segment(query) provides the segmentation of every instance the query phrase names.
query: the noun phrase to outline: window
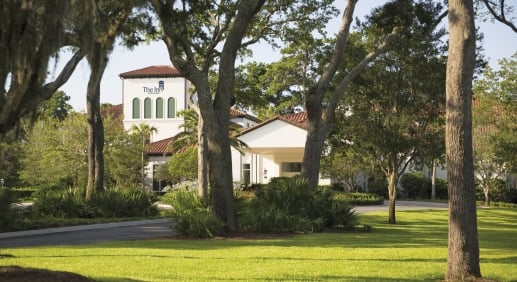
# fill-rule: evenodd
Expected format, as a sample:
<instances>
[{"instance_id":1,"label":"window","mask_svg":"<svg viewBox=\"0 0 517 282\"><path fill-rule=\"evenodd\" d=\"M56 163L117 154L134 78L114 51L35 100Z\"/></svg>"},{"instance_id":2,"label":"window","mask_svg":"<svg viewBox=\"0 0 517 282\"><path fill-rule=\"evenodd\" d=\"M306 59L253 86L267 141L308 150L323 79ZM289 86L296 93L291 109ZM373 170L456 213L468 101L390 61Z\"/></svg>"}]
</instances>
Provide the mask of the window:
<instances>
[{"instance_id":1,"label":"window","mask_svg":"<svg viewBox=\"0 0 517 282\"><path fill-rule=\"evenodd\" d=\"M301 162L285 162L287 163L282 163L282 172L296 173L300 173L301 171Z\"/></svg>"},{"instance_id":2,"label":"window","mask_svg":"<svg viewBox=\"0 0 517 282\"><path fill-rule=\"evenodd\" d=\"M146 119L150 119L151 117L151 107L152 107L151 103L151 99L149 98L145 98L144 103L144 118Z\"/></svg>"},{"instance_id":3,"label":"window","mask_svg":"<svg viewBox=\"0 0 517 282\"><path fill-rule=\"evenodd\" d=\"M242 178L241 182L246 186L250 184L251 168L249 163L244 163L246 164L242 164Z\"/></svg>"},{"instance_id":4,"label":"window","mask_svg":"<svg viewBox=\"0 0 517 282\"><path fill-rule=\"evenodd\" d=\"M156 114L156 118L163 118L163 99L161 98L157 98L156 101L156 110L155 108Z\"/></svg>"},{"instance_id":5,"label":"window","mask_svg":"<svg viewBox=\"0 0 517 282\"><path fill-rule=\"evenodd\" d=\"M140 119L140 100L138 98L134 98L132 102L132 118L135 119Z\"/></svg>"},{"instance_id":6,"label":"window","mask_svg":"<svg viewBox=\"0 0 517 282\"><path fill-rule=\"evenodd\" d=\"M167 109L168 113L167 114L167 118L175 118L175 99L171 97L171 98L168 99L167 104Z\"/></svg>"}]
</instances>

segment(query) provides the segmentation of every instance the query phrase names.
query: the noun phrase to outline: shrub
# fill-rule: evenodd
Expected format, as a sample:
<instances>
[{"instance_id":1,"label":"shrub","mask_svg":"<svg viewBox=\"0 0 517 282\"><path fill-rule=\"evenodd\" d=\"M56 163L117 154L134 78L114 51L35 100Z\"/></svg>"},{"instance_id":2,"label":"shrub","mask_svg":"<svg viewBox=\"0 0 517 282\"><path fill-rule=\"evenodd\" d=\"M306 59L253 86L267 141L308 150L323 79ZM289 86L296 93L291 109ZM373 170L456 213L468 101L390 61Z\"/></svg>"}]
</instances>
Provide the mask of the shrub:
<instances>
[{"instance_id":1,"label":"shrub","mask_svg":"<svg viewBox=\"0 0 517 282\"><path fill-rule=\"evenodd\" d=\"M15 195L15 197L21 200L22 199L30 199L34 196L33 195L37 190L37 188L33 187L21 187L19 188L12 188L11 190Z\"/></svg>"},{"instance_id":2,"label":"shrub","mask_svg":"<svg viewBox=\"0 0 517 282\"><path fill-rule=\"evenodd\" d=\"M400 183L401 189L406 197L410 199L416 199L429 198L431 189L431 181L425 177L423 173L417 172L413 172L411 173L407 173L403 174L400 178Z\"/></svg>"},{"instance_id":3,"label":"shrub","mask_svg":"<svg viewBox=\"0 0 517 282\"><path fill-rule=\"evenodd\" d=\"M384 200L384 198L379 195L375 194L365 193L352 193L336 192L334 196L334 200L344 201L348 202L351 205L357 206L358 205L376 205L383 204Z\"/></svg>"},{"instance_id":4,"label":"shrub","mask_svg":"<svg viewBox=\"0 0 517 282\"><path fill-rule=\"evenodd\" d=\"M325 228L346 227L355 224L355 218L351 206L345 201L338 201L333 198L333 193L328 189L321 189L315 190L309 189L308 182L298 177L293 178L273 178L269 184L260 189L255 192L255 197L250 197L238 200L247 204L238 204L238 216L239 228L244 231L265 232L292 232L296 231L305 232L309 232L320 231Z\"/></svg>"},{"instance_id":5,"label":"shrub","mask_svg":"<svg viewBox=\"0 0 517 282\"><path fill-rule=\"evenodd\" d=\"M376 194L386 199L388 198L388 184L385 178L381 177L382 178L368 178L368 192Z\"/></svg>"},{"instance_id":6,"label":"shrub","mask_svg":"<svg viewBox=\"0 0 517 282\"><path fill-rule=\"evenodd\" d=\"M151 192L147 192L139 188L125 189L108 189L101 192L93 194L91 201L86 202L85 197L86 189L70 188L65 189L53 187L47 187L39 190L35 194L35 201L33 207L34 214L39 217L86 218L103 217L107 218L114 217L124 218L153 216L158 214L157 208L153 205L156 200L156 196Z\"/></svg>"},{"instance_id":7,"label":"shrub","mask_svg":"<svg viewBox=\"0 0 517 282\"><path fill-rule=\"evenodd\" d=\"M11 189L0 189L0 230L9 230L12 226L18 220L19 216L18 212L12 208L12 204L16 202L17 198L15 194Z\"/></svg>"},{"instance_id":8,"label":"shrub","mask_svg":"<svg viewBox=\"0 0 517 282\"><path fill-rule=\"evenodd\" d=\"M146 217L158 215L158 209L152 204L157 200L157 196L154 193L146 191L140 188L124 189L118 188L106 189L101 193L94 193L91 200L89 203L95 211L98 216L105 217Z\"/></svg>"},{"instance_id":9,"label":"shrub","mask_svg":"<svg viewBox=\"0 0 517 282\"><path fill-rule=\"evenodd\" d=\"M174 229L178 234L190 237L209 238L223 234L224 223L209 211L205 203L204 204L198 196L196 192L191 192L183 190L177 190L162 197L162 201L171 205L173 207L169 212L175 223Z\"/></svg>"},{"instance_id":10,"label":"shrub","mask_svg":"<svg viewBox=\"0 0 517 282\"><path fill-rule=\"evenodd\" d=\"M405 197L412 199L427 199L431 198L431 192L432 186L431 179L427 178L422 173L418 172L404 173L400 178L400 183L401 189L404 193ZM448 195L447 180L437 178L435 183L436 195L436 199L447 199Z\"/></svg>"},{"instance_id":11,"label":"shrub","mask_svg":"<svg viewBox=\"0 0 517 282\"><path fill-rule=\"evenodd\" d=\"M41 217L56 217L69 218L76 217L83 218L94 217L94 212L86 203L84 199L85 191L84 189L76 189L70 188L64 189L50 186L48 187L43 187L35 193L35 200L32 209L35 215Z\"/></svg>"}]
</instances>

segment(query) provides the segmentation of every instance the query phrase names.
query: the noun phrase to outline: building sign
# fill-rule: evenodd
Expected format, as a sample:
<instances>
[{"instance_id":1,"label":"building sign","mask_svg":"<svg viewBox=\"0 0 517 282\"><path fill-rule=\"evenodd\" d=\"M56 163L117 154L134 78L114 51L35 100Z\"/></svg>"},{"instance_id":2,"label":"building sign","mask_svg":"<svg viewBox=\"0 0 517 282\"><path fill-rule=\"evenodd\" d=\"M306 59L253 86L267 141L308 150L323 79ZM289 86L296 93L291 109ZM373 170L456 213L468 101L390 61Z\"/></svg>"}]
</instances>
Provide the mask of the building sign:
<instances>
[{"instance_id":1,"label":"building sign","mask_svg":"<svg viewBox=\"0 0 517 282\"><path fill-rule=\"evenodd\" d=\"M159 94L164 91L164 82L165 81L162 80L158 81L158 87L150 87L144 86L143 88L143 92L149 94Z\"/></svg>"}]
</instances>

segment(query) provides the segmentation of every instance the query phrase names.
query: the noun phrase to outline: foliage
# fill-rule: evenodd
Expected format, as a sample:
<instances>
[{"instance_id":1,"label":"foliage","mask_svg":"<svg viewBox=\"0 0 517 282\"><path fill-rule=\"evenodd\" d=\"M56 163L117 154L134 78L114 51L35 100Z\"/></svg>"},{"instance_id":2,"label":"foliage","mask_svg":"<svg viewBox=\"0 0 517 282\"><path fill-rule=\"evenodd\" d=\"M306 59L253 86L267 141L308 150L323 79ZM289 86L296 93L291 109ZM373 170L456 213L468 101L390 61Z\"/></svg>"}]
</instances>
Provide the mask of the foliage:
<instances>
[{"instance_id":1,"label":"foliage","mask_svg":"<svg viewBox=\"0 0 517 282\"><path fill-rule=\"evenodd\" d=\"M406 197L410 199L429 199L431 195L431 181L429 178L425 177L423 173L417 172L403 174L400 179L401 193ZM447 199L447 184L445 180L441 179L436 179L436 198L441 199Z\"/></svg>"},{"instance_id":2,"label":"foliage","mask_svg":"<svg viewBox=\"0 0 517 282\"><path fill-rule=\"evenodd\" d=\"M85 198L85 189L50 187L45 187L36 192L34 204L32 208L35 217L86 218L105 217L109 218L116 217L143 217L154 216L158 214L157 208L153 205L156 200L156 196L151 192L143 191L137 188L131 189L107 189L102 192L94 194L91 200L87 202Z\"/></svg>"},{"instance_id":3,"label":"foliage","mask_svg":"<svg viewBox=\"0 0 517 282\"><path fill-rule=\"evenodd\" d=\"M131 187L139 183L139 173L141 169L141 141L139 137L135 135L128 134L123 127L122 117L116 117L110 114L109 106L104 109L103 117L105 136L105 142L103 151L105 158L105 178L106 186Z\"/></svg>"},{"instance_id":4,"label":"foliage","mask_svg":"<svg viewBox=\"0 0 517 282\"><path fill-rule=\"evenodd\" d=\"M188 147L183 151L172 155L168 162L168 171L175 181L179 182L187 180L193 180L197 178L198 159L197 148L195 147Z\"/></svg>"},{"instance_id":5,"label":"foliage","mask_svg":"<svg viewBox=\"0 0 517 282\"><path fill-rule=\"evenodd\" d=\"M482 79L476 80L474 88L475 97L473 105L473 132L474 162L476 170L475 176L485 195L485 204L489 206L490 200L492 182L508 173L515 172L517 167L514 159L512 156L516 153L515 144L517 137L517 131L515 125L517 122L516 110L517 110L515 93L517 88L516 78L517 66L517 52L510 59L499 60L500 69L495 71L488 67L484 71L484 75Z\"/></svg>"},{"instance_id":6,"label":"foliage","mask_svg":"<svg viewBox=\"0 0 517 282\"><path fill-rule=\"evenodd\" d=\"M10 130L7 134L0 138L0 178L4 180L4 187L13 187L19 183L20 160L20 156L22 152L21 144L18 140L15 130Z\"/></svg>"},{"instance_id":7,"label":"foliage","mask_svg":"<svg viewBox=\"0 0 517 282\"><path fill-rule=\"evenodd\" d=\"M191 192L184 190L177 190L162 197L162 201L171 205L172 207L170 214L175 224L174 229L178 234L190 237L207 238L211 238L223 234L224 230L224 223L208 209L206 205L198 196L196 192Z\"/></svg>"},{"instance_id":8,"label":"foliage","mask_svg":"<svg viewBox=\"0 0 517 282\"><path fill-rule=\"evenodd\" d=\"M341 146L338 148L334 147L330 152L330 154L323 156L321 162L321 174L331 176L338 183L343 186L344 191L352 192L356 192L360 189L361 181L365 180L365 175L371 168L371 161L364 157L364 155L354 150L354 146Z\"/></svg>"},{"instance_id":9,"label":"foliage","mask_svg":"<svg viewBox=\"0 0 517 282\"><path fill-rule=\"evenodd\" d=\"M517 188L510 186L505 180L501 179L491 179L489 182L484 184L489 186L488 188L490 192L490 206L492 205L492 201L503 203L512 203L517 204ZM478 183L476 186L477 201L485 200L486 195L484 190L487 188L483 186ZM486 200L484 204L486 205Z\"/></svg>"},{"instance_id":10,"label":"foliage","mask_svg":"<svg viewBox=\"0 0 517 282\"><path fill-rule=\"evenodd\" d=\"M357 193L335 192L334 199L337 200L344 201L351 205L355 206L370 205L376 205L383 204L384 200L384 198L383 197L376 194L364 193Z\"/></svg>"},{"instance_id":11,"label":"foliage","mask_svg":"<svg viewBox=\"0 0 517 282\"><path fill-rule=\"evenodd\" d=\"M113 218L136 217L150 217L158 215L158 211L154 204L157 200L156 195L152 192L143 190L139 188L131 188L127 189L121 188L112 188L110 189L106 189L101 193L95 193L92 198L88 203L94 210L96 215L103 217Z\"/></svg>"},{"instance_id":12,"label":"foliage","mask_svg":"<svg viewBox=\"0 0 517 282\"><path fill-rule=\"evenodd\" d=\"M0 230L4 230L7 229L15 223L19 219L18 212L12 208L12 204L16 202L18 198L17 198L15 193L9 189L0 188Z\"/></svg>"},{"instance_id":13,"label":"foliage","mask_svg":"<svg viewBox=\"0 0 517 282\"><path fill-rule=\"evenodd\" d=\"M26 182L32 184L65 184L71 186L80 186L86 184L86 175L82 172L86 171L87 132L85 116L79 113L71 113L62 121L51 118L38 120L30 127L26 127L26 137L27 141L22 145L23 155L21 159L22 169L20 172L20 178Z\"/></svg>"},{"instance_id":14,"label":"foliage","mask_svg":"<svg viewBox=\"0 0 517 282\"><path fill-rule=\"evenodd\" d=\"M88 49L91 38L87 31L96 7L93 2L89 1L68 2L64 1L33 1L21 3L17 1L10 1L3 3L0 12L2 21L0 53L4 56L0 63L0 81L3 86L0 98L0 135L4 134L16 126L21 118L37 110L38 105L52 96L56 90L66 82L84 55L84 51ZM54 58L57 64L59 50L66 46L75 46L74 54L54 79L49 81L49 64Z\"/></svg>"},{"instance_id":15,"label":"foliage","mask_svg":"<svg viewBox=\"0 0 517 282\"><path fill-rule=\"evenodd\" d=\"M307 182L300 178L284 178L280 177L271 179L270 183L254 192L254 196L240 199L245 203L240 205L241 209L238 213L239 215L240 228L243 230L259 232L311 232L320 231L326 228L331 228L346 229L355 225L356 221L355 216L349 203L340 199L335 199L332 192L327 189L320 189L316 190L310 189Z\"/></svg>"}]
</instances>

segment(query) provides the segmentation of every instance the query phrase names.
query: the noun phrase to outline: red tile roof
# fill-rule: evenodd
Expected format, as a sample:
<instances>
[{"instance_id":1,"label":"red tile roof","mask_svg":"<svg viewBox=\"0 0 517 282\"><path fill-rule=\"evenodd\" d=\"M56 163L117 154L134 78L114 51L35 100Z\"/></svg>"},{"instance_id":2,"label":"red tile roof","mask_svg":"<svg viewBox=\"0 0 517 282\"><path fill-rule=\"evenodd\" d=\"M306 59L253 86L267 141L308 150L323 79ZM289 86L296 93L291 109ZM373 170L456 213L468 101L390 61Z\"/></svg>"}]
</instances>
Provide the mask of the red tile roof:
<instances>
[{"instance_id":1,"label":"red tile roof","mask_svg":"<svg viewBox=\"0 0 517 282\"><path fill-rule=\"evenodd\" d=\"M158 65L156 66L151 66L122 73L118 75L123 78L135 78L156 77L176 77L180 76L179 71L171 65Z\"/></svg>"},{"instance_id":2,"label":"red tile roof","mask_svg":"<svg viewBox=\"0 0 517 282\"><path fill-rule=\"evenodd\" d=\"M301 128L305 130L307 130L307 113L305 112L301 112L299 113L291 114L283 116L279 115L276 116L256 125L252 127L246 129L242 131L240 135L242 135L259 128L274 121L279 120L286 122L290 124Z\"/></svg>"},{"instance_id":3,"label":"red tile roof","mask_svg":"<svg viewBox=\"0 0 517 282\"><path fill-rule=\"evenodd\" d=\"M231 107L230 110L230 118L238 118L240 117L249 119L255 122L261 122L261 120L254 116L248 114L235 108L236 107Z\"/></svg>"},{"instance_id":4,"label":"red tile roof","mask_svg":"<svg viewBox=\"0 0 517 282\"><path fill-rule=\"evenodd\" d=\"M173 138L174 137L170 137L165 139L150 143L147 147L147 151L148 155L171 155L171 149L169 148L169 144L170 144Z\"/></svg>"}]
</instances>

